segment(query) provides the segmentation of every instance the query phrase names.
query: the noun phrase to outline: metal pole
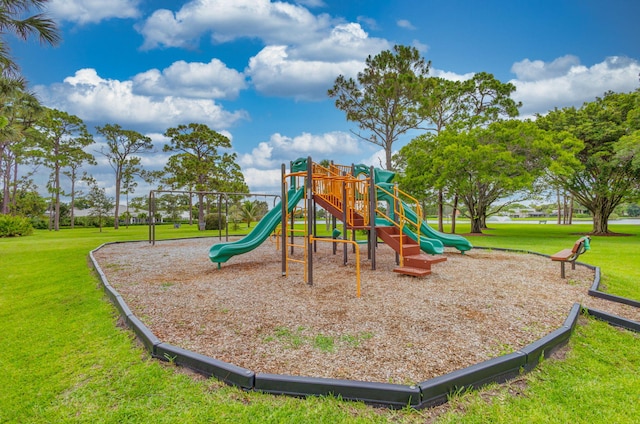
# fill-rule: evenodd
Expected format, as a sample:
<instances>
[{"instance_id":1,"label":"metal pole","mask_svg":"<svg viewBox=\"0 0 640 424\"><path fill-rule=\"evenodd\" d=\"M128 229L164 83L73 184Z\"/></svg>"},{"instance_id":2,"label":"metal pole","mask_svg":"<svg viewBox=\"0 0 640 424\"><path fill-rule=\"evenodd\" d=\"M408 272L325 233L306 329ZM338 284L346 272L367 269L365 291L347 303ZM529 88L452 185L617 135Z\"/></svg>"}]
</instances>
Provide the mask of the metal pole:
<instances>
[{"instance_id":1,"label":"metal pole","mask_svg":"<svg viewBox=\"0 0 640 424\"><path fill-rule=\"evenodd\" d=\"M370 166L369 183L369 209L370 227L368 245L371 262L372 270L376 270L376 253L377 235L377 231L375 226L376 212L377 201L376 196L376 191L374 173L374 167Z\"/></svg>"},{"instance_id":2,"label":"metal pole","mask_svg":"<svg viewBox=\"0 0 640 424\"><path fill-rule=\"evenodd\" d=\"M152 245L155 245L155 235L152 228L153 225L151 220L152 212L152 200L154 191L152 189L149 194L148 207L148 218L147 216L148 221L149 241Z\"/></svg>"},{"instance_id":3,"label":"metal pole","mask_svg":"<svg viewBox=\"0 0 640 424\"><path fill-rule=\"evenodd\" d=\"M347 200L346 185L343 179L342 186L342 194L343 194L342 198L343 220L343 240L348 240L347 227ZM346 266L348 259L348 254L347 250L348 248L346 243L343 243L343 261ZM343 176L344 178L344 173Z\"/></svg>"},{"instance_id":4,"label":"metal pole","mask_svg":"<svg viewBox=\"0 0 640 424\"><path fill-rule=\"evenodd\" d=\"M282 262L282 275L286 277L287 271L287 263L287 248L286 244L287 238L286 232L287 224L287 213L288 209L287 204L288 200L286 197L286 184L285 177L286 167L284 163L281 166L281 190L282 194L281 203L281 227L282 249L282 254L281 258Z\"/></svg>"},{"instance_id":5,"label":"metal pole","mask_svg":"<svg viewBox=\"0 0 640 424\"><path fill-rule=\"evenodd\" d=\"M312 212L313 208L313 164L310 155L307 160L307 179L306 183L307 205L306 215L308 221L310 217L311 222L307 222L307 232L306 236L307 248L307 258L308 280L308 285L313 285L313 245L312 240L313 236L312 232L314 223L313 222L313 216Z\"/></svg>"}]
</instances>

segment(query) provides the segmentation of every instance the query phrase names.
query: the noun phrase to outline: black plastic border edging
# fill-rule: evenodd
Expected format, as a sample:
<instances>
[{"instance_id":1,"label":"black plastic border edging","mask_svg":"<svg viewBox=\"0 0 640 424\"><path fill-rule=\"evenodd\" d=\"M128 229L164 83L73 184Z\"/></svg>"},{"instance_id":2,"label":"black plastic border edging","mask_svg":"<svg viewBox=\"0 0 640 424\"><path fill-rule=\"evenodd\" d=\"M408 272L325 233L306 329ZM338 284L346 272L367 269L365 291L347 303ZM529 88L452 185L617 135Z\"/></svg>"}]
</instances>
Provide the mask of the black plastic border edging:
<instances>
[{"instance_id":1,"label":"black plastic border edging","mask_svg":"<svg viewBox=\"0 0 640 424\"><path fill-rule=\"evenodd\" d=\"M597 268L595 277L592 285L588 292L589 295L594 297L599 298L610 301L628 305L638 308L640 308L640 301L635 300L603 292L599 290L600 282L601 281L599 268Z\"/></svg>"},{"instance_id":2,"label":"black plastic border edging","mask_svg":"<svg viewBox=\"0 0 640 424\"><path fill-rule=\"evenodd\" d=\"M619 327L636 332L640 332L640 323L638 322L622 318L596 309L586 308L587 314L604 321L609 323L611 325Z\"/></svg>"},{"instance_id":3,"label":"black plastic border edging","mask_svg":"<svg viewBox=\"0 0 640 424\"><path fill-rule=\"evenodd\" d=\"M446 402L449 395L461 390L468 388L476 389L493 382L501 383L520 374L522 370L529 371L537 366L542 356L548 357L553 351L567 342L576 324L580 311L580 305L575 303L572 308L562 327L554 331L541 339L526 346L521 350L482 362L426 381L419 384L422 394L422 402L420 407L429 407Z\"/></svg>"},{"instance_id":4,"label":"black plastic border edging","mask_svg":"<svg viewBox=\"0 0 640 424\"><path fill-rule=\"evenodd\" d=\"M415 407L419 405L421 398L421 393L419 387L385 383L310 377L306 377L258 373L255 379L255 390L268 393L290 395L294 396L323 395L339 396L343 399L362 401L368 404L397 408L402 408L409 405Z\"/></svg>"},{"instance_id":5,"label":"black plastic border edging","mask_svg":"<svg viewBox=\"0 0 640 424\"><path fill-rule=\"evenodd\" d=\"M155 357L166 361L170 361L178 365L187 367L208 377L214 376L228 384L236 386L245 389L252 389L255 385L255 374L253 371L200 354L165 343L160 343L156 348L156 352Z\"/></svg>"},{"instance_id":6,"label":"black plastic border edging","mask_svg":"<svg viewBox=\"0 0 640 424\"><path fill-rule=\"evenodd\" d=\"M108 282L93 254L107 244L116 244L122 242L106 243L91 251L89 255L93 264L99 275L107 296L114 303L126 322L153 357L168 361L194 370L207 376L213 376L227 383L244 389L276 394L283 394L295 396L324 395L339 396L343 399L361 401L370 404L398 408L409 406L416 408L422 408L446 402L450 394L465 388L478 388L492 382L503 382L535 367L543 356L549 356L552 351L567 342L575 326L580 310L580 304L574 304L567 318L562 326L541 339L515 352L495 358L411 386L385 383L269 374L263 373L255 374L253 371L162 342L133 314L122 297ZM518 251L510 249L492 248L496 250L513 251L548 256L534 252ZM595 270L599 277L599 269L585 264Z\"/></svg>"}]
</instances>

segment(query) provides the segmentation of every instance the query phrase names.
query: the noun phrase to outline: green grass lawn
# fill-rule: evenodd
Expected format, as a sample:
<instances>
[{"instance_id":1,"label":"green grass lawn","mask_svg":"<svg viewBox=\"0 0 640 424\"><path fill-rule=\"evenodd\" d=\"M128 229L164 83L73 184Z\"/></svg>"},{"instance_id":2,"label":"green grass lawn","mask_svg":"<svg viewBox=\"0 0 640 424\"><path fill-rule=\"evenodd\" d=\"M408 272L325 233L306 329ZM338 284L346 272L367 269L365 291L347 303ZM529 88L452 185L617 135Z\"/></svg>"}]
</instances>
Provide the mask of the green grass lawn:
<instances>
[{"instance_id":1,"label":"green grass lawn","mask_svg":"<svg viewBox=\"0 0 640 424\"><path fill-rule=\"evenodd\" d=\"M135 340L131 332L119 327L115 308L108 302L87 262L87 253L105 242L127 240L147 240L147 227L130 227L117 230L78 229L55 232L37 231L33 236L0 240L0 339L3 348L0 360L0 423L101 422L111 423L240 422L425 422L430 413L426 411L397 411L379 410L356 403L327 398L300 399L249 393L209 380L195 378L169 364L151 359ZM587 324L578 326L565 361L547 360L539 369L522 377L523 385L514 396L513 386L499 386L457 397L452 402L453 407L438 419L445 422L633 422L640 414L640 336L589 319ZM601 267L607 291L640 300L640 228L635 226L612 226L613 231L634 234L627 237L595 237L592 242L592 249L582 257L583 261ZM567 227L544 225L495 224L485 237L469 237L474 245L507 247L551 253L569 246L590 227L582 225ZM199 236L195 226L182 225L179 230L168 225L156 227L156 239Z\"/></svg>"}]
</instances>

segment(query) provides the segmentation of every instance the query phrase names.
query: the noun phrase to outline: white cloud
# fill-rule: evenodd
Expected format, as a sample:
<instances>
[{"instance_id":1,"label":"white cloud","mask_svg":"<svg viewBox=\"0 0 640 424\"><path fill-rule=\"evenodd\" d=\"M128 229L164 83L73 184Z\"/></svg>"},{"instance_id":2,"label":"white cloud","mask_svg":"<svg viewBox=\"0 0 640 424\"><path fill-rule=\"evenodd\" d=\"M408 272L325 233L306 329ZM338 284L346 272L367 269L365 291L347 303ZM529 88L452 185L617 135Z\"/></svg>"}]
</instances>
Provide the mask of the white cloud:
<instances>
[{"instance_id":1,"label":"white cloud","mask_svg":"<svg viewBox=\"0 0 640 424\"><path fill-rule=\"evenodd\" d=\"M265 47L249 60L245 72L258 92L266 95L308 100L325 99L327 91L340 73L351 78L364 68L364 58L391 47L386 39L372 37L357 23L350 23L321 14L315 15L301 5L263 0L201 0L188 2L176 12L163 9L155 11L145 22L136 28L145 38L143 49L163 47L195 47L203 34L211 34L213 42L220 43L242 38L257 38L265 43ZM175 65L162 71L151 70L134 78L136 92L144 94L163 93L177 86L176 76L185 74L181 72L168 73ZM215 98L232 98L239 89L239 74L232 74L230 84L212 86L209 92L201 85L178 84L192 97L199 91ZM230 70L219 62L219 69ZM205 74L205 69L198 69L199 74ZM219 92L224 86L228 91ZM206 67L212 69L213 63Z\"/></svg>"},{"instance_id":2,"label":"white cloud","mask_svg":"<svg viewBox=\"0 0 640 424\"><path fill-rule=\"evenodd\" d=\"M537 112L543 114L555 107L580 106L585 102L593 101L596 97L601 96L607 91L622 92L630 92L637 88L638 75L640 71L640 62L634 59L616 56L609 57L602 62L589 67L579 64L578 60L570 55L548 62L524 60L515 64L512 69L517 72L518 79L510 81L518 88L512 97L516 100L522 102L521 115L526 118Z\"/></svg>"},{"instance_id":3,"label":"white cloud","mask_svg":"<svg viewBox=\"0 0 640 424\"><path fill-rule=\"evenodd\" d=\"M573 68L580 65L580 61L578 57L571 55L566 55L547 63L537 59L533 61L526 59L516 63L512 66L511 71L515 74L517 79L523 82L560 77L564 75Z\"/></svg>"},{"instance_id":4,"label":"white cloud","mask_svg":"<svg viewBox=\"0 0 640 424\"><path fill-rule=\"evenodd\" d=\"M140 12L137 8L141 0L110 0L106 2L103 0L51 0L47 5L48 10L51 15L59 20L72 22L80 24L97 23L110 18L136 18L140 16Z\"/></svg>"},{"instance_id":5,"label":"white cloud","mask_svg":"<svg viewBox=\"0 0 640 424\"><path fill-rule=\"evenodd\" d=\"M337 76L342 74L348 77L353 77L365 66L362 62L355 60L335 63L331 62L297 60L289 58L287 46L268 46L249 60L249 65L246 71L257 91L269 96L292 97L296 99L312 100L327 99L327 89L331 88Z\"/></svg>"},{"instance_id":6,"label":"white cloud","mask_svg":"<svg viewBox=\"0 0 640 424\"><path fill-rule=\"evenodd\" d=\"M293 138L276 133L272 135L269 141L260 143L250 153L239 156L239 162L243 168L262 168L277 167L282 163L311 155L318 158L317 160L326 159L333 159L343 156L356 154L360 152L358 141L350 134L343 132L331 132L318 135L303 133Z\"/></svg>"},{"instance_id":7,"label":"white cloud","mask_svg":"<svg viewBox=\"0 0 640 424\"><path fill-rule=\"evenodd\" d=\"M245 178L245 181L249 187L251 192L256 193L263 193L270 194L272 193L279 194L282 180L281 175L281 168L261 169L250 167L248 168L243 168L242 171Z\"/></svg>"},{"instance_id":8,"label":"white cloud","mask_svg":"<svg viewBox=\"0 0 640 424\"><path fill-rule=\"evenodd\" d=\"M364 67L364 59L370 54L375 54L383 50L391 47L388 41L380 38L370 38L358 23L348 23L337 25L331 29L327 35L317 40L300 45L294 46L291 50L291 55L296 58L301 58L307 60L339 61L356 59L362 61Z\"/></svg>"},{"instance_id":9,"label":"white cloud","mask_svg":"<svg viewBox=\"0 0 640 424\"><path fill-rule=\"evenodd\" d=\"M413 40L412 42L412 46L416 48L419 52L423 54L429 51L429 45L423 43L418 40Z\"/></svg>"},{"instance_id":10,"label":"white cloud","mask_svg":"<svg viewBox=\"0 0 640 424\"><path fill-rule=\"evenodd\" d=\"M346 158L360 153L360 144L351 134L340 132L332 132L321 134L316 134L303 133L293 138L276 133L272 135L268 141L259 143L250 153L240 155L238 160L247 183L253 192L279 193L281 181L281 163L287 164L291 161L303 157L312 156L317 161L328 159L340 162L341 158L347 163L352 163L351 158Z\"/></svg>"},{"instance_id":11,"label":"white cloud","mask_svg":"<svg viewBox=\"0 0 640 424\"><path fill-rule=\"evenodd\" d=\"M236 99L240 90L246 88L246 82L243 74L233 69L228 68L219 59L213 59L208 63L178 61L161 71L157 69L148 70L133 77L133 94L156 96L177 96L195 98Z\"/></svg>"},{"instance_id":12,"label":"white cloud","mask_svg":"<svg viewBox=\"0 0 640 424\"><path fill-rule=\"evenodd\" d=\"M470 79L473 77L474 73L458 74L454 72L437 69L432 67L430 71L429 75L441 78L452 81L462 81Z\"/></svg>"},{"instance_id":13,"label":"white cloud","mask_svg":"<svg viewBox=\"0 0 640 424\"><path fill-rule=\"evenodd\" d=\"M245 111L228 112L211 100L169 96L154 98L134 94L132 81L123 81L101 78L94 69L80 69L72 76L65 78L63 83L46 87L42 86L37 87L37 92L45 105L66 111L90 122L116 122L124 126L129 125L145 128L157 128L159 122L167 128L181 123L198 122L204 123L215 129L228 128L240 120L248 118Z\"/></svg>"},{"instance_id":14,"label":"white cloud","mask_svg":"<svg viewBox=\"0 0 640 424\"><path fill-rule=\"evenodd\" d=\"M184 47L194 45L204 33L211 33L213 42L225 42L240 38L259 38L270 44L277 44L298 42L307 37L315 37L316 33L328 27L330 23L328 15L323 14L316 16L303 6L280 2L272 2L268 0L199 0L186 3L177 13L164 9L157 10L141 25L136 28L145 38L143 49L151 49L162 46L173 47Z\"/></svg>"},{"instance_id":15,"label":"white cloud","mask_svg":"<svg viewBox=\"0 0 640 424\"><path fill-rule=\"evenodd\" d=\"M381 149L376 151L370 156L362 160L361 163L365 165L372 166L377 168L381 168L385 169L386 157L385 149ZM391 155L396 155L399 151L393 151Z\"/></svg>"},{"instance_id":16,"label":"white cloud","mask_svg":"<svg viewBox=\"0 0 640 424\"><path fill-rule=\"evenodd\" d=\"M408 20L404 19L400 19L395 23L399 26L398 27L406 29L414 30L416 29L414 25Z\"/></svg>"}]
</instances>

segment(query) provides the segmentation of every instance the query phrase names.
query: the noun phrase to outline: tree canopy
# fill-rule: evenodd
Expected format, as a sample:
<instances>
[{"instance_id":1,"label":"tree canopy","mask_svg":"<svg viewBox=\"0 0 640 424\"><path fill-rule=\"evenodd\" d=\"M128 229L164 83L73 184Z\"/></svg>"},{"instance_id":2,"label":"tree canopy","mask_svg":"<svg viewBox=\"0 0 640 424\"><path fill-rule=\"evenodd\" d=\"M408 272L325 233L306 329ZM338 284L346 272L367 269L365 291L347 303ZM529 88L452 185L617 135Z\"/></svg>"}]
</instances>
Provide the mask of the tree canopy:
<instances>
[{"instance_id":1,"label":"tree canopy","mask_svg":"<svg viewBox=\"0 0 640 424\"><path fill-rule=\"evenodd\" d=\"M183 188L196 191L199 199L198 212L198 219L200 223L204 223L204 192L211 191L249 192L234 153L221 152L218 150L231 148L231 141L225 136L202 124L191 123L167 129L164 135L171 138L170 144L164 146L163 151L176 153L169 158L164 170L166 174L164 181L174 188Z\"/></svg>"},{"instance_id":2,"label":"tree canopy","mask_svg":"<svg viewBox=\"0 0 640 424\"><path fill-rule=\"evenodd\" d=\"M477 127L469 130L459 131L452 129L446 129L437 136L429 135L420 136L403 148L403 154L407 159L405 172L400 181L401 185L414 192L430 187L447 190L458 195L468 211L471 222L471 232L481 233L491 207L497 200L511 196L520 191L531 189L538 178L543 175L548 168L562 163L571 162L572 154L578 145L573 138L567 137L557 144L555 135L541 130L533 122L511 120L492 123L487 127Z\"/></svg>"},{"instance_id":3,"label":"tree canopy","mask_svg":"<svg viewBox=\"0 0 640 424\"><path fill-rule=\"evenodd\" d=\"M115 174L115 191L114 228L119 229L119 212L120 196L123 182L128 180L132 175L143 176L143 171L139 154L146 152L151 151L153 147L151 138L132 130L126 130L116 124L108 124L96 127L97 132L106 138L107 145L102 148L101 152L107 159Z\"/></svg>"},{"instance_id":4,"label":"tree canopy","mask_svg":"<svg viewBox=\"0 0 640 424\"><path fill-rule=\"evenodd\" d=\"M425 118L425 107L429 107L424 101L426 79L430 66L420 55L416 48L396 45L392 51L386 50L373 57L369 55L366 60L366 69L357 74L357 80L340 75L335 81L334 86L328 92L328 96L336 98L335 106L344 112L348 121L357 122L359 127L366 134L354 133L360 138L384 148L386 158L385 167L392 170L392 147L400 135L405 133L409 130L418 128Z\"/></svg>"},{"instance_id":5,"label":"tree canopy","mask_svg":"<svg viewBox=\"0 0 640 424\"><path fill-rule=\"evenodd\" d=\"M573 195L575 199L593 214L593 234L608 234L608 218L617 206L626 199L637 198L640 178L640 150L638 146L640 139L640 89L630 93L617 93L609 92L592 102L585 103L581 108L572 107L551 111L545 116L538 116L537 123L540 128L551 131L567 131L583 142L583 146L576 156L579 161L569 172L553 174L555 182Z\"/></svg>"}]
</instances>

